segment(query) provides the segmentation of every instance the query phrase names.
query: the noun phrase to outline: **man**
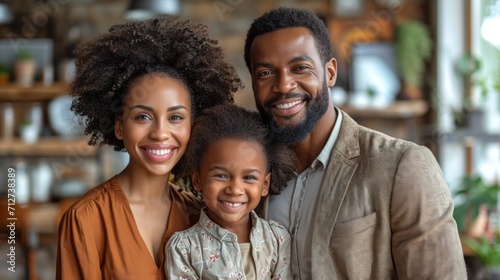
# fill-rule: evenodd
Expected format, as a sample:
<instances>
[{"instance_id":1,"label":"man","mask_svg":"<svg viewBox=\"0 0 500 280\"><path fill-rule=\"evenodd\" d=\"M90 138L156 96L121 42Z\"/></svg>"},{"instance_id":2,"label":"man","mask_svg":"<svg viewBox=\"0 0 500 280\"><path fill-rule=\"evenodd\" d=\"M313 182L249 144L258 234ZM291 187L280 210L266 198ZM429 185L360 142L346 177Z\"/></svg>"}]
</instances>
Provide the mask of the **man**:
<instances>
[{"instance_id":1,"label":"man","mask_svg":"<svg viewBox=\"0 0 500 280\"><path fill-rule=\"evenodd\" d=\"M271 128L276 139L292 145L299 161L295 178L280 195L272 196L261 205L261 216L282 222L294 237L292 263L295 279L466 279L465 266L456 224L452 217L453 203L449 190L434 156L428 149L410 142L394 138L358 125L344 112L335 107L329 94L329 88L334 86L337 73L328 31L323 22L312 13L304 10L282 7L269 12L254 21L248 32L245 47L245 59L251 74L255 100L258 110Z\"/></svg>"}]
</instances>

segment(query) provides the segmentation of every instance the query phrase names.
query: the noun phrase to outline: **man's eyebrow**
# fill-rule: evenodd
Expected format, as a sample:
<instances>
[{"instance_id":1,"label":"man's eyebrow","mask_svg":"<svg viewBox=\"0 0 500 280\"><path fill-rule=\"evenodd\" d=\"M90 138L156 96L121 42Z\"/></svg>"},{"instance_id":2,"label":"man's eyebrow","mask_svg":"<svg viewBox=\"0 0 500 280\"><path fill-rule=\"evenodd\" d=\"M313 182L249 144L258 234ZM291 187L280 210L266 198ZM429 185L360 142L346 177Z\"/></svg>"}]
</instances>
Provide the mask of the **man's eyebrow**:
<instances>
[{"instance_id":1,"label":"man's eyebrow","mask_svg":"<svg viewBox=\"0 0 500 280\"><path fill-rule=\"evenodd\" d=\"M310 56L306 55L300 55L302 56L298 56L291 59L287 64L291 64L302 61L313 61L313 60ZM256 62L254 65L255 68L260 67L269 68L273 66L273 64L266 62Z\"/></svg>"},{"instance_id":2,"label":"man's eyebrow","mask_svg":"<svg viewBox=\"0 0 500 280\"><path fill-rule=\"evenodd\" d=\"M306 60L309 61L313 61L313 60L310 56L306 55L303 55L295 57L288 62L288 64L296 63L297 62Z\"/></svg>"}]
</instances>

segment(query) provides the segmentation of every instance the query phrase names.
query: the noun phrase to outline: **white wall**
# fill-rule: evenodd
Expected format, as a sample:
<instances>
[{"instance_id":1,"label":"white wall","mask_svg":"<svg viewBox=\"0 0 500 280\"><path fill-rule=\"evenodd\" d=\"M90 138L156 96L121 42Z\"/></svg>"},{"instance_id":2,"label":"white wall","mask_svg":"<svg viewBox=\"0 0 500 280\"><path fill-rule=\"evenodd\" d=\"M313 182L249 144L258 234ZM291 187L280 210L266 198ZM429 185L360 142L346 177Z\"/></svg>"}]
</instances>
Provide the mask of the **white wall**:
<instances>
[{"instance_id":1,"label":"white wall","mask_svg":"<svg viewBox=\"0 0 500 280\"><path fill-rule=\"evenodd\" d=\"M465 0L457 0L453 1L437 0L437 7L437 90L437 96L438 128L440 132L451 132L455 130L451 110L455 106L459 106L464 90L460 79L455 70L456 64L459 59L465 52L464 38L465 34ZM460 180L465 174L465 157L464 140L455 142L448 142L440 146L440 163L447 181L453 191L457 186ZM490 71L493 67L498 66L498 60L493 59L496 49L481 38L479 30L485 5L494 0L471 0L472 6L472 51L482 60L484 71ZM500 143L484 144L472 139L474 143L473 155L474 173L481 176L489 182L500 176ZM499 133L500 129L500 93L490 94L489 99L484 103L487 110L487 120L485 124L488 132ZM479 90L474 90L474 95L479 95Z\"/></svg>"}]
</instances>

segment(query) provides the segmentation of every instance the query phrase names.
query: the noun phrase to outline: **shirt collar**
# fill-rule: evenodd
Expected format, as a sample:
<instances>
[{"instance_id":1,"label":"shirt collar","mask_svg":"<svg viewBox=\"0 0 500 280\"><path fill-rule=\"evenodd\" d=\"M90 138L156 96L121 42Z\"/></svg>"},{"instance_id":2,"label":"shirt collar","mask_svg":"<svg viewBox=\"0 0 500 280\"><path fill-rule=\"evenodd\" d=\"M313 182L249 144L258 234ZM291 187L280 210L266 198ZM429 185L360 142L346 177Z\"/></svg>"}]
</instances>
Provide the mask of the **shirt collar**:
<instances>
[{"instance_id":1,"label":"shirt collar","mask_svg":"<svg viewBox=\"0 0 500 280\"><path fill-rule=\"evenodd\" d=\"M329 160L334 146L337 140L340 130L342 122L343 117L341 112L335 107L333 108L336 110L337 116L332 132L329 137L325 145L322 150L318 156L313 162L310 166L314 169L317 165L317 164L321 163L323 168L326 166Z\"/></svg>"},{"instance_id":2,"label":"shirt collar","mask_svg":"<svg viewBox=\"0 0 500 280\"><path fill-rule=\"evenodd\" d=\"M208 207L204 207L200 214L200 218L199 223L202 228L215 238L222 241L229 242L237 242L237 235L221 227L217 224L212 221L208 216L206 212ZM250 214L250 219L251 217L253 228L260 227L260 223L257 223L258 217L254 210Z\"/></svg>"}]
</instances>

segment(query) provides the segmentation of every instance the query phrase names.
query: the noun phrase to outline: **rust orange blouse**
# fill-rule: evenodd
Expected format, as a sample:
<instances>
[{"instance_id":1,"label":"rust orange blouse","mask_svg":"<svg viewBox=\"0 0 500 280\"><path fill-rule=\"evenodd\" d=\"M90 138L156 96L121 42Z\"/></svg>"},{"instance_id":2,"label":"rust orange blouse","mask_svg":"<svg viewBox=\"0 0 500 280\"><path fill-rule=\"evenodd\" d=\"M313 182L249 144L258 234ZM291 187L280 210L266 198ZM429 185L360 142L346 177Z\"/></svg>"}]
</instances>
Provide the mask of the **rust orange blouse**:
<instances>
[{"instance_id":1,"label":"rust orange blouse","mask_svg":"<svg viewBox=\"0 0 500 280\"><path fill-rule=\"evenodd\" d=\"M56 279L165 279L163 266L164 260L160 259L161 267L157 266L142 238L137 227L127 199L117 182L116 176L91 190L87 193L66 211L61 220L59 227L59 239L57 257ZM166 243L173 233L189 228L199 220L200 204L190 192L179 192L177 186L170 184L170 191L172 198L172 204L167 227L160 248L164 251ZM164 253L160 256L164 257Z\"/></svg>"}]
</instances>

